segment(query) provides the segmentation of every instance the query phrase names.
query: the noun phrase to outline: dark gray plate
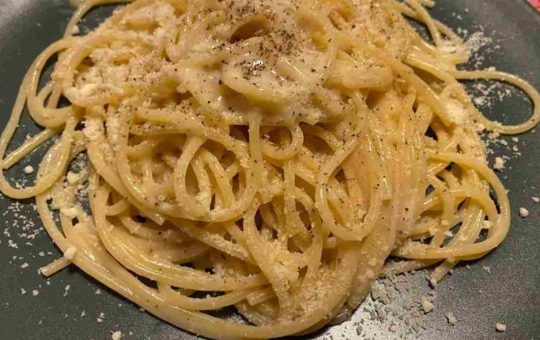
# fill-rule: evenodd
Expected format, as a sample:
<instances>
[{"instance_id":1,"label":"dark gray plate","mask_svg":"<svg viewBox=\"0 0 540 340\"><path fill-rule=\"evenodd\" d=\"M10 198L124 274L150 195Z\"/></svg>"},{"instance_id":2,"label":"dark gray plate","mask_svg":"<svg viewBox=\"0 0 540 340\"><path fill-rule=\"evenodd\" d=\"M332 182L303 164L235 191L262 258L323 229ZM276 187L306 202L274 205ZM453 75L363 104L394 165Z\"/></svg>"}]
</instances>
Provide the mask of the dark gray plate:
<instances>
[{"instance_id":1,"label":"dark gray plate","mask_svg":"<svg viewBox=\"0 0 540 340\"><path fill-rule=\"evenodd\" d=\"M460 266L436 288L436 310L421 319L429 328L413 336L388 331L388 321L373 321L365 307L350 322L324 331L315 337L337 339L370 337L382 339L404 336L428 339L486 339L494 337L512 339L531 339L540 336L540 205L531 200L531 196L540 196L540 128L532 133L521 136L516 144L507 138L509 147L502 146L496 153L512 155L510 149L515 144L523 154L519 157L513 156L501 176L510 193L513 210L512 227L509 237L498 249L468 268ZM191 336L141 311L137 307L96 283L77 269L68 269L47 280L37 274L37 269L60 255L43 230L31 206L18 206L3 196L0 201L0 211L3 215L0 236L0 339L109 339L112 330L121 330L125 336L136 339L179 339ZM468 29L470 34L482 26L486 36L492 37L498 48L485 51L483 64L520 75L540 89L540 16L523 0L439 0L433 15L454 28ZM0 127L7 121L17 90L25 71L37 54L60 36L72 11L67 0L0 0ZM531 105L517 90L487 111L489 116L511 123L524 119ZM401 297L390 302L390 308L400 309L399 303L412 303L428 291L424 272L408 277L408 288ZM15 144L19 143L26 134L39 131L27 118ZM97 11L86 23L90 26L105 15L111 8ZM456 326L449 326L443 315L451 310L459 320ZM516 212L521 205L530 209L530 216L524 220ZM508 326L506 333L497 333L494 326L498 321ZM25 164L36 164L36 155L13 171L20 174ZM363 320L362 336L356 336L356 326ZM29 239L31 233L37 233L34 239ZM490 274L482 267L490 267ZM103 321L97 322L101 312ZM33 290L40 294L33 297Z\"/></svg>"}]
</instances>

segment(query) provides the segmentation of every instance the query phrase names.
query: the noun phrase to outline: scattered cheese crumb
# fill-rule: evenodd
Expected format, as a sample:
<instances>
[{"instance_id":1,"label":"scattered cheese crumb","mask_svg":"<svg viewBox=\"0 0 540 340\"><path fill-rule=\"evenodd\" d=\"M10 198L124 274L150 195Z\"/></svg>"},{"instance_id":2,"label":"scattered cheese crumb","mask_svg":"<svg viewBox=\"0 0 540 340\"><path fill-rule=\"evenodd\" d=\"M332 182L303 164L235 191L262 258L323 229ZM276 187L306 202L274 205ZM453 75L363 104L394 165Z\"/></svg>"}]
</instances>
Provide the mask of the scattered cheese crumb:
<instances>
[{"instance_id":1,"label":"scattered cheese crumb","mask_svg":"<svg viewBox=\"0 0 540 340\"><path fill-rule=\"evenodd\" d=\"M504 324L498 323L497 322L495 327L498 332L502 332L506 331L507 326Z\"/></svg>"},{"instance_id":2,"label":"scattered cheese crumb","mask_svg":"<svg viewBox=\"0 0 540 340\"><path fill-rule=\"evenodd\" d=\"M446 319L447 317L447 322L451 325L455 325L457 323L457 319L452 312L449 312L445 314Z\"/></svg>"},{"instance_id":3,"label":"scattered cheese crumb","mask_svg":"<svg viewBox=\"0 0 540 340\"><path fill-rule=\"evenodd\" d=\"M497 157L496 156L494 166L493 164L494 169L499 170L501 170L505 168L505 161L504 159L500 157Z\"/></svg>"},{"instance_id":4,"label":"scattered cheese crumb","mask_svg":"<svg viewBox=\"0 0 540 340\"><path fill-rule=\"evenodd\" d=\"M452 122L458 125L462 125L468 121L469 111L458 101L453 99L449 99L445 104L445 110Z\"/></svg>"},{"instance_id":5,"label":"scattered cheese crumb","mask_svg":"<svg viewBox=\"0 0 540 340\"><path fill-rule=\"evenodd\" d=\"M94 119L89 119L85 120L85 128L83 129L83 133L88 140L92 141L96 141L100 136L100 126L98 120Z\"/></svg>"},{"instance_id":6,"label":"scattered cheese crumb","mask_svg":"<svg viewBox=\"0 0 540 340\"><path fill-rule=\"evenodd\" d=\"M97 320L98 323L102 323L105 317L105 314L102 312L101 312L96 320Z\"/></svg>"},{"instance_id":7,"label":"scattered cheese crumb","mask_svg":"<svg viewBox=\"0 0 540 340\"><path fill-rule=\"evenodd\" d=\"M527 217L529 215L529 211L526 208L522 207L520 208L519 209L519 216L523 218Z\"/></svg>"},{"instance_id":8,"label":"scattered cheese crumb","mask_svg":"<svg viewBox=\"0 0 540 340\"><path fill-rule=\"evenodd\" d=\"M482 266L483 270L490 274L491 272L491 268L488 266L483 266L483 268Z\"/></svg>"},{"instance_id":9,"label":"scattered cheese crumb","mask_svg":"<svg viewBox=\"0 0 540 340\"><path fill-rule=\"evenodd\" d=\"M488 139L493 140L497 139L500 135L498 132L492 132L488 134Z\"/></svg>"},{"instance_id":10,"label":"scattered cheese crumb","mask_svg":"<svg viewBox=\"0 0 540 340\"><path fill-rule=\"evenodd\" d=\"M387 293L382 285L374 285L371 292L373 300L377 300L384 304L388 304L389 303L389 299Z\"/></svg>"},{"instance_id":11,"label":"scattered cheese crumb","mask_svg":"<svg viewBox=\"0 0 540 340\"><path fill-rule=\"evenodd\" d=\"M532 200L536 203L540 203L540 197L532 197Z\"/></svg>"},{"instance_id":12,"label":"scattered cheese crumb","mask_svg":"<svg viewBox=\"0 0 540 340\"><path fill-rule=\"evenodd\" d=\"M487 98L485 96L481 96L479 97L475 97L473 100L474 103L479 106L483 106L487 101Z\"/></svg>"},{"instance_id":13,"label":"scattered cheese crumb","mask_svg":"<svg viewBox=\"0 0 540 340\"><path fill-rule=\"evenodd\" d=\"M39 293L39 291L34 289L32 292L32 294L33 296L37 296Z\"/></svg>"},{"instance_id":14,"label":"scattered cheese crumb","mask_svg":"<svg viewBox=\"0 0 540 340\"><path fill-rule=\"evenodd\" d=\"M72 246L68 248L64 254L64 257L69 260L71 261L74 257L78 249Z\"/></svg>"},{"instance_id":15,"label":"scattered cheese crumb","mask_svg":"<svg viewBox=\"0 0 540 340\"><path fill-rule=\"evenodd\" d=\"M23 170L25 174L30 174L34 172L34 168L32 166L28 165L29 166L26 166Z\"/></svg>"},{"instance_id":16,"label":"scattered cheese crumb","mask_svg":"<svg viewBox=\"0 0 540 340\"><path fill-rule=\"evenodd\" d=\"M70 284L66 285L64 289L64 293L63 295L64 297L68 295L69 289L70 291L71 286L69 285Z\"/></svg>"},{"instance_id":17,"label":"scattered cheese crumb","mask_svg":"<svg viewBox=\"0 0 540 340\"><path fill-rule=\"evenodd\" d=\"M23 269L24 269L28 267L29 265L29 264L25 262L26 263L24 263L19 267Z\"/></svg>"},{"instance_id":18,"label":"scattered cheese crumb","mask_svg":"<svg viewBox=\"0 0 540 340\"><path fill-rule=\"evenodd\" d=\"M426 314L430 312L434 309L434 304L428 300L426 296L421 296L421 304L422 308Z\"/></svg>"},{"instance_id":19,"label":"scattered cheese crumb","mask_svg":"<svg viewBox=\"0 0 540 340\"><path fill-rule=\"evenodd\" d=\"M120 331L116 331L112 333L112 340L120 340L122 337L122 332Z\"/></svg>"}]
</instances>

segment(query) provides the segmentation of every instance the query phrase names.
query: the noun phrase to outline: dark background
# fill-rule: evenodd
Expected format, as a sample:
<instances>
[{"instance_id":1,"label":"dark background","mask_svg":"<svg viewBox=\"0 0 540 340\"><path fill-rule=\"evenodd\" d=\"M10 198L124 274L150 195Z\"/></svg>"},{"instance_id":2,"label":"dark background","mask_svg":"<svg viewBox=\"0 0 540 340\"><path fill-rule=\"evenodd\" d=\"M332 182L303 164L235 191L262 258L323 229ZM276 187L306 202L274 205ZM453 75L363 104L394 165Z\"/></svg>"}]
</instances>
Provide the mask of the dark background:
<instances>
[{"instance_id":1,"label":"dark background","mask_svg":"<svg viewBox=\"0 0 540 340\"><path fill-rule=\"evenodd\" d=\"M508 138L509 147L501 146L495 155L510 155L504 171L500 176L510 192L513 216L510 235L500 247L483 259L470 264L470 268L461 265L436 288L436 309L423 318L428 328L415 336L424 339L534 339L540 334L540 204L532 202L531 196L540 196L540 129L520 137L517 143ZM124 336L135 339L175 339L192 337L149 315L92 280L77 269L67 269L47 280L37 274L37 269L58 257L59 253L49 240L31 206L17 207L3 195L0 199L0 267L0 339L110 339L111 331L121 330ZM438 4L432 12L435 17L452 27L468 29L469 35L481 28L500 48L485 48L479 52L485 57L482 64L520 75L540 89L540 16L523 0L437 0ZM7 121L19 85L27 68L40 51L60 37L73 10L66 0L0 0L0 127ZM365 310L361 310L345 325L335 327L316 336L320 338L397 338L401 335L387 331L387 325L368 320ZM513 90L512 95L483 111L489 116L511 124L523 120L531 105L519 91ZM409 291L402 298L415 299L429 291L425 279L425 272L409 277ZM91 27L110 11L110 7L95 12L82 26ZM27 118L22 124L24 131L18 134L15 144L19 143L25 134L39 131ZM451 310L459 320L454 327L447 325L444 314ZM38 158L34 156L9 173L20 174L25 164L34 164ZM364 319L363 336L357 336L353 325ZM524 219L518 216L517 211L522 206L529 208L530 216ZM496 322L507 324L507 331L499 334L495 329ZM509 150L515 144L523 155L518 157ZM38 234L32 241L23 238L33 230ZM17 244L18 249L9 246L9 239ZM31 296L34 289L40 291L38 296ZM96 320L104 312L103 322ZM482 267L490 267L490 274ZM20 267L27 262L28 268Z\"/></svg>"}]
</instances>

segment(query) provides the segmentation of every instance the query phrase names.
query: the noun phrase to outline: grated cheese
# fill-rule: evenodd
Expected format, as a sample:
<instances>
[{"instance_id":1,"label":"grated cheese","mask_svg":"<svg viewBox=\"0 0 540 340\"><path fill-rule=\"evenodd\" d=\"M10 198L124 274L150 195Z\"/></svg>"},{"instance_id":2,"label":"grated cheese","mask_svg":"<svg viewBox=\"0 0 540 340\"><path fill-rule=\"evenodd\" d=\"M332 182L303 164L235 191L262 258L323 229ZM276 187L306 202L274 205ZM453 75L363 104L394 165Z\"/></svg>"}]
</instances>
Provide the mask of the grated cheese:
<instances>
[{"instance_id":1,"label":"grated cheese","mask_svg":"<svg viewBox=\"0 0 540 340\"><path fill-rule=\"evenodd\" d=\"M30 174L34 172L34 168L32 166L28 165L29 166L26 166L23 170L25 174Z\"/></svg>"},{"instance_id":2,"label":"grated cheese","mask_svg":"<svg viewBox=\"0 0 540 340\"><path fill-rule=\"evenodd\" d=\"M494 166L493 164L494 169L499 170L499 171L505 168L505 161L504 159L500 157L497 157L496 156Z\"/></svg>"},{"instance_id":3,"label":"grated cheese","mask_svg":"<svg viewBox=\"0 0 540 340\"><path fill-rule=\"evenodd\" d=\"M446 317L448 323L453 326L454 325L457 323L457 319L452 312L449 312L445 314L445 318Z\"/></svg>"},{"instance_id":4,"label":"grated cheese","mask_svg":"<svg viewBox=\"0 0 540 340\"><path fill-rule=\"evenodd\" d=\"M498 323L497 322L495 327L498 332L502 332L506 331L507 326L504 324Z\"/></svg>"},{"instance_id":5,"label":"grated cheese","mask_svg":"<svg viewBox=\"0 0 540 340\"><path fill-rule=\"evenodd\" d=\"M469 115L469 111L457 100L449 99L445 104L446 111L453 123L457 125L463 125L468 119Z\"/></svg>"},{"instance_id":6,"label":"grated cheese","mask_svg":"<svg viewBox=\"0 0 540 340\"><path fill-rule=\"evenodd\" d=\"M426 296L421 296L421 304L422 308L426 314L430 312L434 309L434 305L431 301L430 302Z\"/></svg>"},{"instance_id":7,"label":"grated cheese","mask_svg":"<svg viewBox=\"0 0 540 340\"><path fill-rule=\"evenodd\" d=\"M519 209L519 216L523 218L527 217L528 215L529 217L529 212L526 208L522 207L520 208Z\"/></svg>"}]
</instances>

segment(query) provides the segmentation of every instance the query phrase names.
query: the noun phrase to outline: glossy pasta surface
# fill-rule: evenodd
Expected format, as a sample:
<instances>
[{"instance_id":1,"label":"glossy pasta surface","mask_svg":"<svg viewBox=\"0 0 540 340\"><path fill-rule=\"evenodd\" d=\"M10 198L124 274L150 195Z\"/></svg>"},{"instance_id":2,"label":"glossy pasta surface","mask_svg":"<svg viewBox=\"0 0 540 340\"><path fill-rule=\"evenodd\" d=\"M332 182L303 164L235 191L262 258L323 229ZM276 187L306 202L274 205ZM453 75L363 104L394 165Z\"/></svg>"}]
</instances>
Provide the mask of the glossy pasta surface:
<instances>
[{"instance_id":1,"label":"glossy pasta surface","mask_svg":"<svg viewBox=\"0 0 540 340\"><path fill-rule=\"evenodd\" d=\"M12 186L2 171L0 191L16 199L35 198L44 227L65 256L41 270L48 276L72 263L99 281L162 319L185 330L211 338L271 338L310 333L328 324L347 320L365 297L377 277L434 266L430 280L438 283L459 261L480 258L503 242L509 230L510 208L505 188L487 164L485 149L478 132L483 129L509 134L524 133L538 124L540 97L537 91L520 78L498 71L461 71L457 66L466 63L470 55L457 35L429 15L430 0L141 0L133 1L81 0L63 38L49 46L35 61L24 79L11 118L0 139L1 168L4 172L49 139L58 138L41 162L35 186L23 188ZM489 79L506 82L525 90L535 105L529 120L508 127L484 118L459 82L463 79ZM5 153L25 107L44 130L11 153ZM77 35L77 23L95 6L120 3L110 18L87 35ZM205 313L233 305L246 321L240 324ZM37 86L47 61L58 57L52 77L42 89ZM433 41L425 42L407 22L406 17L425 24ZM76 171L69 170L69 164L86 154L87 162ZM89 198L90 212L82 202Z\"/></svg>"}]
</instances>

